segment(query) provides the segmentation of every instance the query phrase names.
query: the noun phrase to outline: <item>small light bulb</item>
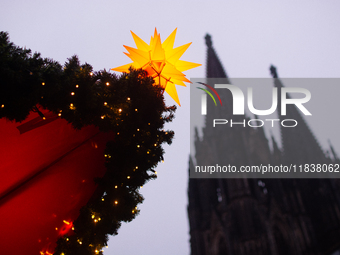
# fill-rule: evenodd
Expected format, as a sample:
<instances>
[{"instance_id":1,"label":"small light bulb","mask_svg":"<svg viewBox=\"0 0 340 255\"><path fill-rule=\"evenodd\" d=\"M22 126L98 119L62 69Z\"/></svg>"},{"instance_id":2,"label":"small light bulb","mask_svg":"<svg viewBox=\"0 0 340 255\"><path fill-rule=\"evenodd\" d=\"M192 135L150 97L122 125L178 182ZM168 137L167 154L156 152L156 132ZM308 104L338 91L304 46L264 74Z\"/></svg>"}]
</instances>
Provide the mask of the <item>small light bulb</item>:
<instances>
[{"instance_id":1,"label":"small light bulb","mask_svg":"<svg viewBox=\"0 0 340 255\"><path fill-rule=\"evenodd\" d=\"M155 171L156 176L157 175L157 171Z\"/></svg>"},{"instance_id":2,"label":"small light bulb","mask_svg":"<svg viewBox=\"0 0 340 255\"><path fill-rule=\"evenodd\" d=\"M62 114L60 113L58 113L59 118Z\"/></svg>"},{"instance_id":3,"label":"small light bulb","mask_svg":"<svg viewBox=\"0 0 340 255\"><path fill-rule=\"evenodd\" d=\"M79 88L79 85L74 86L77 88Z\"/></svg>"},{"instance_id":4,"label":"small light bulb","mask_svg":"<svg viewBox=\"0 0 340 255\"><path fill-rule=\"evenodd\" d=\"M136 107L135 111L137 112L138 110Z\"/></svg>"},{"instance_id":5,"label":"small light bulb","mask_svg":"<svg viewBox=\"0 0 340 255\"><path fill-rule=\"evenodd\" d=\"M108 105L107 104L107 102L104 102L104 106Z\"/></svg>"},{"instance_id":6,"label":"small light bulb","mask_svg":"<svg viewBox=\"0 0 340 255\"><path fill-rule=\"evenodd\" d=\"M4 108L6 106L3 104L2 103L1 108Z\"/></svg>"},{"instance_id":7,"label":"small light bulb","mask_svg":"<svg viewBox=\"0 0 340 255\"><path fill-rule=\"evenodd\" d=\"M43 120L47 119L45 118L47 117L42 117Z\"/></svg>"},{"instance_id":8,"label":"small light bulb","mask_svg":"<svg viewBox=\"0 0 340 255\"><path fill-rule=\"evenodd\" d=\"M92 213L91 218L94 219L95 217L94 213L93 215Z\"/></svg>"},{"instance_id":9,"label":"small light bulb","mask_svg":"<svg viewBox=\"0 0 340 255\"><path fill-rule=\"evenodd\" d=\"M122 112L122 109L119 109L119 112Z\"/></svg>"},{"instance_id":10,"label":"small light bulb","mask_svg":"<svg viewBox=\"0 0 340 255\"><path fill-rule=\"evenodd\" d=\"M117 199L114 203L117 205L118 203Z\"/></svg>"},{"instance_id":11,"label":"small light bulb","mask_svg":"<svg viewBox=\"0 0 340 255\"><path fill-rule=\"evenodd\" d=\"M101 115L101 119L104 119L105 118L104 114L102 117Z\"/></svg>"},{"instance_id":12,"label":"small light bulb","mask_svg":"<svg viewBox=\"0 0 340 255\"><path fill-rule=\"evenodd\" d=\"M94 73L90 72L90 76L94 75L92 74Z\"/></svg>"},{"instance_id":13,"label":"small light bulb","mask_svg":"<svg viewBox=\"0 0 340 255\"><path fill-rule=\"evenodd\" d=\"M115 188L116 189L119 187L116 185Z\"/></svg>"},{"instance_id":14,"label":"small light bulb","mask_svg":"<svg viewBox=\"0 0 340 255\"><path fill-rule=\"evenodd\" d=\"M108 81L106 84L106 86L109 86L110 85Z\"/></svg>"},{"instance_id":15,"label":"small light bulb","mask_svg":"<svg viewBox=\"0 0 340 255\"><path fill-rule=\"evenodd\" d=\"M94 222L97 223L99 221L96 219L94 219Z\"/></svg>"},{"instance_id":16,"label":"small light bulb","mask_svg":"<svg viewBox=\"0 0 340 255\"><path fill-rule=\"evenodd\" d=\"M46 85L45 84L45 82L42 82L42 86Z\"/></svg>"},{"instance_id":17,"label":"small light bulb","mask_svg":"<svg viewBox=\"0 0 340 255\"><path fill-rule=\"evenodd\" d=\"M104 198L102 198L102 201L104 201Z\"/></svg>"},{"instance_id":18,"label":"small light bulb","mask_svg":"<svg viewBox=\"0 0 340 255\"><path fill-rule=\"evenodd\" d=\"M139 129L136 130L139 131Z\"/></svg>"},{"instance_id":19,"label":"small light bulb","mask_svg":"<svg viewBox=\"0 0 340 255\"><path fill-rule=\"evenodd\" d=\"M129 101L130 99L128 96L127 100Z\"/></svg>"},{"instance_id":20,"label":"small light bulb","mask_svg":"<svg viewBox=\"0 0 340 255\"><path fill-rule=\"evenodd\" d=\"M138 166L136 166L136 169L138 169Z\"/></svg>"},{"instance_id":21,"label":"small light bulb","mask_svg":"<svg viewBox=\"0 0 340 255\"><path fill-rule=\"evenodd\" d=\"M127 176L127 179L130 179L130 176Z\"/></svg>"},{"instance_id":22,"label":"small light bulb","mask_svg":"<svg viewBox=\"0 0 340 255\"><path fill-rule=\"evenodd\" d=\"M76 94L73 92L71 92L71 95L74 96Z\"/></svg>"},{"instance_id":23,"label":"small light bulb","mask_svg":"<svg viewBox=\"0 0 340 255\"><path fill-rule=\"evenodd\" d=\"M141 145L137 145L137 148L141 147L139 146Z\"/></svg>"}]
</instances>

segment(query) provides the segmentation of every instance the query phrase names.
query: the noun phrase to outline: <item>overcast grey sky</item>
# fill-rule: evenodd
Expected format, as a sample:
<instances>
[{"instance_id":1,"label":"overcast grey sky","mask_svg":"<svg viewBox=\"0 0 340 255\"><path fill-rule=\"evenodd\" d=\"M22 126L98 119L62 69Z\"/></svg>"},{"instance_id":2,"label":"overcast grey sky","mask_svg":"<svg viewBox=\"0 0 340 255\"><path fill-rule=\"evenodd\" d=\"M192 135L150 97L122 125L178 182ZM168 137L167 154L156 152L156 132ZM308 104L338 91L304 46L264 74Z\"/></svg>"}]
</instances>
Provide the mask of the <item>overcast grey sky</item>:
<instances>
[{"instance_id":1,"label":"overcast grey sky","mask_svg":"<svg viewBox=\"0 0 340 255\"><path fill-rule=\"evenodd\" d=\"M156 26L163 40L177 27L176 47L192 41L193 43L181 59L204 65L186 72L188 78L205 76L206 49L203 38L208 31L212 36L213 44L230 77L270 77L268 69L271 63L277 66L280 77L310 77L315 78L340 77L340 14L340 2L335 0L315 1L311 0L259 1L248 0L240 1L217 0L203 1L160 1L108 1L70 0L48 1L1 0L0 5L0 30L9 32L11 40L19 46L23 46L42 53L42 57L49 57L62 63L73 54L77 54L82 62L89 62L95 70L108 69L129 63L130 59L123 54L123 44L135 47L130 30L148 42ZM158 167L158 179L150 182L142 190L146 201L140 206L141 214L132 222L122 226L117 236L110 239L109 247L104 254L115 254L126 255L131 254L152 255L189 254L189 231L186 211L187 201L189 138L189 88L179 87L178 92L182 106L177 111L175 121L167 126L176 132L173 144L165 147L165 162ZM316 132L322 144L329 138L338 137L338 130L328 131L327 138ZM171 98L167 97L167 104L174 104ZM335 144L336 149L340 152L339 144Z\"/></svg>"}]
</instances>

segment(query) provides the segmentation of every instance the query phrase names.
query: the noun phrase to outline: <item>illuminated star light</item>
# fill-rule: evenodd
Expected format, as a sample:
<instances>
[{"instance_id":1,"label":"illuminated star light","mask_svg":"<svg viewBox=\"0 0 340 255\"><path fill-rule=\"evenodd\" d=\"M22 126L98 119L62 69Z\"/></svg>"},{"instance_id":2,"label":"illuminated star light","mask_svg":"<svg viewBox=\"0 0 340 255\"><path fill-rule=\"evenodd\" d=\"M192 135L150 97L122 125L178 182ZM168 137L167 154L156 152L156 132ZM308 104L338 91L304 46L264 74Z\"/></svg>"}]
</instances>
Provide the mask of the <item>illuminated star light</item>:
<instances>
[{"instance_id":1,"label":"illuminated star light","mask_svg":"<svg viewBox=\"0 0 340 255\"><path fill-rule=\"evenodd\" d=\"M128 73L131 66L136 69L140 69L141 68L147 72L149 76L153 77L156 85L162 86L169 95L180 105L180 103L175 85L186 86L184 82L190 82L182 72L202 65L200 64L184 61L179 59L192 43L190 43L174 48L174 44L177 28L173 31L163 43L161 43L160 34L157 33L157 29L155 28L154 36L151 36L150 45L149 45L131 31L132 35L138 49L123 45L129 53L124 53L134 62L119 67L113 68L111 70Z\"/></svg>"}]
</instances>

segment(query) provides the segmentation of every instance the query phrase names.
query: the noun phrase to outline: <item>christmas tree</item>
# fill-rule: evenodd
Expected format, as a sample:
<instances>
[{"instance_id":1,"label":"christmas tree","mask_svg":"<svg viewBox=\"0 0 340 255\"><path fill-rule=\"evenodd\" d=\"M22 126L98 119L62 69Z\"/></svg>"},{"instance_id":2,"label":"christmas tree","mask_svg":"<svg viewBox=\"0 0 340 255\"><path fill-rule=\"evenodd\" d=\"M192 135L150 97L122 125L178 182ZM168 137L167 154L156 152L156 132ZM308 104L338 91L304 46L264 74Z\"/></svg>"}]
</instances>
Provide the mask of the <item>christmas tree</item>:
<instances>
[{"instance_id":1,"label":"christmas tree","mask_svg":"<svg viewBox=\"0 0 340 255\"><path fill-rule=\"evenodd\" d=\"M64 235L59 238L55 251L47 250L42 250L40 254L102 254L102 248L107 245L108 235L115 235L122 222L128 222L134 219L139 211L137 206L144 200L138 190L148 181L156 177L155 167L163 158L162 143L171 143L174 132L163 129L166 122L170 122L174 116L175 106L167 107L164 102L163 92L165 88L154 84L154 79L148 76L146 71L130 69L128 73L124 73L120 76L104 71L94 72L90 64L81 64L76 56L70 57L64 66L50 59L43 58L37 53L32 54L30 50L18 47L9 41L8 33L0 32L0 118L18 122L24 121L31 112L37 112L42 120L46 119L44 112L48 111L72 124L75 129L81 129L87 126L96 126L109 137L104 154L105 160L106 172L104 176L95 180L98 185L95 193L87 204L80 211L80 216L71 223L72 228Z\"/></svg>"}]
</instances>

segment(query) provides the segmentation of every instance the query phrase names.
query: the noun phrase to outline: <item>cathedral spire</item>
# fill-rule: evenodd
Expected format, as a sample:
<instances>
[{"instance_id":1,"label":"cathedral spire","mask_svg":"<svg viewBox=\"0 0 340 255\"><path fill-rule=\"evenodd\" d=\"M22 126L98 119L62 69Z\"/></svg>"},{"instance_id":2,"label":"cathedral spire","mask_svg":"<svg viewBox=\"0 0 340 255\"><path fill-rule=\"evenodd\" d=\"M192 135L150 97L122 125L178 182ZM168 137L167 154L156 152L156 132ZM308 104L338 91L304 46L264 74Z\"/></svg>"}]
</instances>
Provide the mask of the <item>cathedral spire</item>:
<instances>
[{"instance_id":1,"label":"cathedral spire","mask_svg":"<svg viewBox=\"0 0 340 255\"><path fill-rule=\"evenodd\" d=\"M287 112L285 116L281 116L281 93L280 88L284 87L284 86L278 76L276 67L271 64L270 69L271 74L274 79L274 86L279 88L278 97L278 110L280 122L286 119L292 119L297 121L297 126L293 128L280 126L281 130L281 134L283 150L283 160L287 163L301 164L308 163L322 163L326 161L326 157L317 140L308 126L303 117L298 110L295 105L287 105L286 110ZM288 94L286 98L291 98Z\"/></svg>"},{"instance_id":2,"label":"cathedral spire","mask_svg":"<svg viewBox=\"0 0 340 255\"><path fill-rule=\"evenodd\" d=\"M227 75L215 51L212 46L212 40L210 35L208 34L206 34L205 39L206 44L208 48L207 53L207 70L206 77L209 78L227 78Z\"/></svg>"}]
</instances>

